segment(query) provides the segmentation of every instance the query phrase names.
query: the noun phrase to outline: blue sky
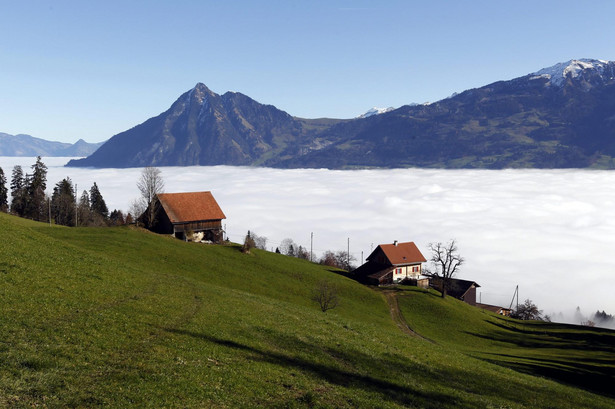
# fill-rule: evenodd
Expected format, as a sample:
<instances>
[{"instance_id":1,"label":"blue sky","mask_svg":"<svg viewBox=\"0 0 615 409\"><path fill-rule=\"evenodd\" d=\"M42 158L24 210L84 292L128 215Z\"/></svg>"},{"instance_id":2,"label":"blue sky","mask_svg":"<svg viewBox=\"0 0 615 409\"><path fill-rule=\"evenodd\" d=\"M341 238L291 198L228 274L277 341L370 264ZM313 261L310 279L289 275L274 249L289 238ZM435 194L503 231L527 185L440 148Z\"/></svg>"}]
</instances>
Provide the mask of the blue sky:
<instances>
[{"instance_id":1,"label":"blue sky","mask_svg":"<svg viewBox=\"0 0 615 409\"><path fill-rule=\"evenodd\" d=\"M436 101L459 91L526 74L574 58L615 59L615 25L611 24L615 11L615 2L609 1L412 1L226 1L102 1L0 1L0 133L25 133L45 139L73 142L80 138L91 142L104 140L166 110L177 97L201 81L215 92L237 91L301 117L354 117L374 106L399 106L414 102Z\"/></svg>"}]
</instances>

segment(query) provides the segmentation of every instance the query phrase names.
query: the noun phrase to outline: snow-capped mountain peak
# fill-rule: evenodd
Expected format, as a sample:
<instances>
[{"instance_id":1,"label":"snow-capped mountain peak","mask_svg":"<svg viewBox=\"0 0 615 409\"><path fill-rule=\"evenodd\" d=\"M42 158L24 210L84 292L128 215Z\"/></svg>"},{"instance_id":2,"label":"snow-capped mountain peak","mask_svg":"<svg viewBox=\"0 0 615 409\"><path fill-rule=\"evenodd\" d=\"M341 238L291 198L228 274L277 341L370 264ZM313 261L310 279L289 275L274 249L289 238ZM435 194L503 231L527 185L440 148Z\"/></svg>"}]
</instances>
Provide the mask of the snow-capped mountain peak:
<instances>
[{"instance_id":1,"label":"snow-capped mountain peak","mask_svg":"<svg viewBox=\"0 0 615 409\"><path fill-rule=\"evenodd\" d=\"M358 116L357 118L366 118L375 115L383 114L384 113L389 112L395 109L394 107L383 108L377 107L373 107L363 114Z\"/></svg>"},{"instance_id":2,"label":"snow-capped mountain peak","mask_svg":"<svg viewBox=\"0 0 615 409\"><path fill-rule=\"evenodd\" d=\"M591 71L599 75L605 79L612 79L615 69L615 62L603 60L589 59L574 59L569 61L557 64L547 68L542 69L532 74L535 78L545 77L550 79L550 84L557 86L562 86L565 82L567 78L575 78L582 75L587 71Z\"/></svg>"}]
</instances>

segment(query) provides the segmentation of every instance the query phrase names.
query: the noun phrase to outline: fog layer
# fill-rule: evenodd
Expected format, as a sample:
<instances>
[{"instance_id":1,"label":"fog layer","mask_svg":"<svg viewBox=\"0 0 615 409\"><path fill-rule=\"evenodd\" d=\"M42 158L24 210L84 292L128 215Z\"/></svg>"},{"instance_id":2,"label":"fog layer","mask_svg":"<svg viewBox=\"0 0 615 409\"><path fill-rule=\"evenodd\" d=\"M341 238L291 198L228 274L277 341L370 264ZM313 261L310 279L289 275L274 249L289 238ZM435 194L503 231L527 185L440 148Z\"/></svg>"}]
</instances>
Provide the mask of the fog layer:
<instances>
[{"instance_id":1,"label":"fog layer","mask_svg":"<svg viewBox=\"0 0 615 409\"><path fill-rule=\"evenodd\" d=\"M398 241L414 241L428 259L427 243L455 238L466 261L457 276L481 284L478 295L484 303L509 306L516 285L519 285L520 301L529 298L548 314L579 307L589 314L598 309L615 313L615 257L611 254L615 249L615 172L580 170L435 170L413 169L340 171L306 169L298 170L217 166L213 167L161 167L167 193L210 190L226 214L226 230L231 241L241 242L248 229L268 238L269 247L274 248L287 236L309 250L310 234L314 234L314 253L319 254L326 250L346 250L350 238L350 250L359 263L377 244ZM68 158L43 158L49 168L47 194L56 183L68 175L82 192L96 182L109 208L127 211L132 200L139 196L135 185L142 169L94 169L62 168ZM9 179L13 165L20 164L28 172L35 158L0 157L0 165Z\"/></svg>"}]
</instances>

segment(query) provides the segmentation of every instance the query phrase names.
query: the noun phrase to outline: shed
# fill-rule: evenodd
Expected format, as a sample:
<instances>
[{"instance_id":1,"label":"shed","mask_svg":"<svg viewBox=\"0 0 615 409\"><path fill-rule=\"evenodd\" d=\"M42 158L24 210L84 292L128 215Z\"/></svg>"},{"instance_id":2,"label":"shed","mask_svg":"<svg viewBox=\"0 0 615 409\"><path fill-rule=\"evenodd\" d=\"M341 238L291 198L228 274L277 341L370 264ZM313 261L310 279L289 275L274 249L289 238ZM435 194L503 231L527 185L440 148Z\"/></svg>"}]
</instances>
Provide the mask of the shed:
<instances>
[{"instance_id":1,"label":"shed","mask_svg":"<svg viewBox=\"0 0 615 409\"><path fill-rule=\"evenodd\" d=\"M492 305L480 303L476 303L476 306L482 309L501 315L506 316L510 316L510 315L512 311L511 309L499 306Z\"/></svg>"},{"instance_id":2,"label":"shed","mask_svg":"<svg viewBox=\"0 0 615 409\"><path fill-rule=\"evenodd\" d=\"M463 301L471 305L476 305L476 288L481 287L475 281L450 278L447 290L447 295L448 295ZM435 289L442 292L442 286L443 280L439 277L431 277L430 281L430 285Z\"/></svg>"}]
</instances>

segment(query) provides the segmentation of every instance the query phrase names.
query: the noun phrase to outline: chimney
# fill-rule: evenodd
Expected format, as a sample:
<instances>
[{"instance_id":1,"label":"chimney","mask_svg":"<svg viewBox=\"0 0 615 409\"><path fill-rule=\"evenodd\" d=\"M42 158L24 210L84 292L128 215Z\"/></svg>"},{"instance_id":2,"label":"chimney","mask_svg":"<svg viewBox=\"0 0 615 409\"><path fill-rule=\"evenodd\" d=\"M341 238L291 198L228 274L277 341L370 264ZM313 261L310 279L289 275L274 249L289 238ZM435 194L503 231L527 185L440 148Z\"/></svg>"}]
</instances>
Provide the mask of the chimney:
<instances>
[{"instance_id":1,"label":"chimney","mask_svg":"<svg viewBox=\"0 0 615 409\"><path fill-rule=\"evenodd\" d=\"M395 245L393 246L397 246L398 242L397 240L394 240L393 244Z\"/></svg>"}]
</instances>

